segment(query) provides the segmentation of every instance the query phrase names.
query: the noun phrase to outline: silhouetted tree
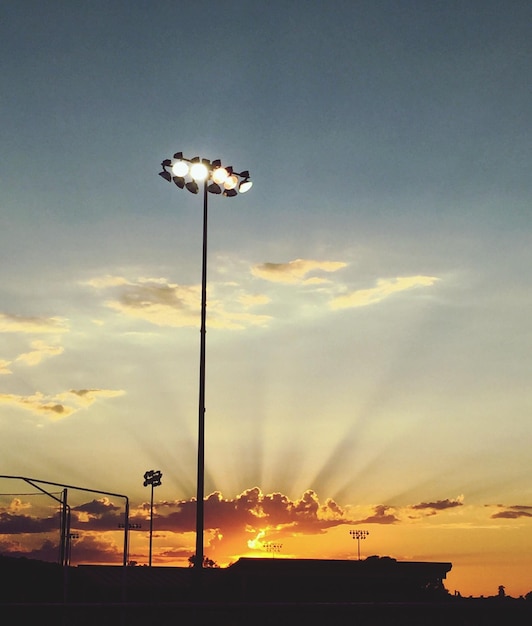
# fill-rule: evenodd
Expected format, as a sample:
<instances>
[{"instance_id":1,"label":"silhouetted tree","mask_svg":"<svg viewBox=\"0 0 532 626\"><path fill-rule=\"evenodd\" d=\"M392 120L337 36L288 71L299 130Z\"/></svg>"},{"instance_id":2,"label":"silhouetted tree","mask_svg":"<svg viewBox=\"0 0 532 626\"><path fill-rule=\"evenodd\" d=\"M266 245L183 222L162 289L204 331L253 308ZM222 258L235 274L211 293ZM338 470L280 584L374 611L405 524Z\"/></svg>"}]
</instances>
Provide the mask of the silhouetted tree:
<instances>
[{"instance_id":1,"label":"silhouetted tree","mask_svg":"<svg viewBox=\"0 0 532 626\"><path fill-rule=\"evenodd\" d=\"M205 556L203 558L203 567L208 568L219 568L219 565L213 560ZM195 564L196 559L196 555L193 555L188 558L189 563L189 567L193 567Z\"/></svg>"}]
</instances>

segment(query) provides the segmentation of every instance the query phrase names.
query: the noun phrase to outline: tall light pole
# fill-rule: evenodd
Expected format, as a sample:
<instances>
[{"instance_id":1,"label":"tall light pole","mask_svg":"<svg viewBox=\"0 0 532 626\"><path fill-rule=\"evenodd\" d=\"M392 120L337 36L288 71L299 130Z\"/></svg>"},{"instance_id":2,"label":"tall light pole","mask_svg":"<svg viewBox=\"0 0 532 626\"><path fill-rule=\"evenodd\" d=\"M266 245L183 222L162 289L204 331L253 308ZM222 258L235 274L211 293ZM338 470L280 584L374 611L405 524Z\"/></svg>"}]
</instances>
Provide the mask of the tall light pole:
<instances>
[{"instance_id":1,"label":"tall light pole","mask_svg":"<svg viewBox=\"0 0 532 626\"><path fill-rule=\"evenodd\" d=\"M353 539L357 540L358 544L358 560L360 561L361 558L360 553L360 541L365 539L369 535L369 531L363 530L355 530L351 529L350 533Z\"/></svg>"},{"instance_id":2,"label":"tall light pole","mask_svg":"<svg viewBox=\"0 0 532 626\"><path fill-rule=\"evenodd\" d=\"M204 554L204 483L205 449L205 383L206 361L206 308L207 286L207 234L208 212L208 193L232 197L249 190L252 186L249 171L236 172L232 166L223 166L219 159L211 161L197 157L190 159L184 158L182 152L178 152L173 155L173 159L166 159L161 163L162 171L158 174L164 179L182 189L186 188L190 193L199 194L199 182L203 182L203 231L200 342L199 391L198 426L197 481L196 508L196 546L193 566L198 569L203 568Z\"/></svg>"},{"instance_id":3,"label":"tall light pole","mask_svg":"<svg viewBox=\"0 0 532 626\"><path fill-rule=\"evenodd\" d=\"M145 472L144 477L144 481L143 486L151 485L150 512L150 519L149 542L149 567L153 566L152 565L152 548L153 526L153 506L154 488L161 485L162 473L160 470L150 470Z\"/></svg>"}]
</instances>

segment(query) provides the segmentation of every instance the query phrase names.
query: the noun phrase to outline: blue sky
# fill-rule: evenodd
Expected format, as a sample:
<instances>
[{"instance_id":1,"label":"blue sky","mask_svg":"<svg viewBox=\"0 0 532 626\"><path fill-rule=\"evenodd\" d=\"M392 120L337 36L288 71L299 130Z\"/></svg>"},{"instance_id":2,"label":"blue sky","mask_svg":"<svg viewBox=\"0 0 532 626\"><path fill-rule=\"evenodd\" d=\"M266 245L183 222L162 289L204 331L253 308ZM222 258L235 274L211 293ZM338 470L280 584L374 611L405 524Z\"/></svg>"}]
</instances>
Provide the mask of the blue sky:
<instances>
[{"instance_id":1,"label":"blue sky","mask_svg":"<svg viewBox=\"0 0 532 626\"><path fill-rule=\"evenodd\" d=\"M0 413L2 472L103 489L146 499L141 476L150 467L164 472L161 498L187 501L195 495L195 476L201 244L201 200L157 177L161 161L179 150L250 170L255 185L248 194L231 199L211 197L209 209L209 291L207 349L207 492L219 491L230 499L253 487L295 500L308 489L343 506L411 507L421 503L457 501L474 517L488 507L530 507L531 296L530 4L526 2L317 2L266 2L12 2L0 10L1 123L0 214ZM529 514L511 519L523 531Z\"/></svg>"}]
</instances>

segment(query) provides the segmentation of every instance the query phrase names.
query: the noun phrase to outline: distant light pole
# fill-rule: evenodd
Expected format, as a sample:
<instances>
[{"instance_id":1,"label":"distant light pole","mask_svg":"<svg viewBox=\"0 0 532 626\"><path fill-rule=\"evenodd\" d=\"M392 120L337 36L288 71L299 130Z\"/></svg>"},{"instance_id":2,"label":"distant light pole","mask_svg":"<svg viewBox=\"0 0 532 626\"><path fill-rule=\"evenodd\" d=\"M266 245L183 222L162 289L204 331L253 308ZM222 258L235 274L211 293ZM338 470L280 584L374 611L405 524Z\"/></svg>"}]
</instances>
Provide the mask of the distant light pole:
<instances>
[{"instance_id":1,"label":"distant light pole","mask_svg":"<svg viewBox=\"0 0 532 626\"><path fill-rule=\"evenodd\" d=\"M69 532L68 537L67 561L66 565L70 566L71 562L72 545L72 541L73 539L77 539L80 537L79 533L73 532Z\"/></svg>"},{"instance_id":2,"label":"distant light pole","mask_svg":"<svg viewBox=\"0 0 532 626\"><path fill-rule=\"evenodd\" d=\"M272 558L275 558L275 553L279 553L283 547L281 543L271 542L267 542L263 544L267 551L272 553Z\"/></svg>"},{"instance_id":3,"label":"distant light pole","mask_svg":"<svg viewBox=\"0 0 532 626\"><path fill-rule=\"evenodd\" d=\"M180 189L186 188L191 193L198 194L199 190L198 182L203 182L203 233L200 343L198 433L196 516L196 546L193 567L200 569L204 567L204 487L205 443L205 382L206 360L206 308L207 286L207 234L208 212L208 193L232 197L249 190L252 186L249 171L235 172L232 166L224 167L219 159L212 161L198 157L190 159L184 158L182 152L176 152L172 159L166 159L161 163L162 171L158 174L168 182L172 182Z\"/></svg>"},{"instance_id":4,"label":"distant light pole","mask_svg":"<svg viewBox=\"0 0 532 626\"><path fill-rule=\"evenodd\" d=\"M361 540L365 540L368 535L369 535L369 531L363 530L353 530L353 529L349 531L352 537L352 538L357 540L358 544L358 558L359 562L361 560L360 549L360 542Z\"/></svg>"},{"instance_id":5,"label":"distant light pole","mask_svg":"<svg viewBox=\"0 0 532 626\"><path fill-rule=\"evenodd\" d=\"M127 543L128 548L127 549L127 562L128 566L130 564L129 557L129 534L130 530L137 530L142 528L141 524L137 523L130 523L128 522L127 524L123 523L119 523L118 526L119 529L124 529L125 533L128 538Z\"/></svg>"},{"instance_id":6,"label":"distant light pole","mask_svg":"<svg viewBox=\"0 0 532 626\"><path fill-rule=\"evenodd\" d=\"M153 525L153 510L154 488L161 485L162 473L160 470L150 470L145 472L144 477L144 481L143 485L145 486L151 485L150 514L149 546L149 567L153 566L152 565L152 547Z\"/></svg>"}]
</instances>

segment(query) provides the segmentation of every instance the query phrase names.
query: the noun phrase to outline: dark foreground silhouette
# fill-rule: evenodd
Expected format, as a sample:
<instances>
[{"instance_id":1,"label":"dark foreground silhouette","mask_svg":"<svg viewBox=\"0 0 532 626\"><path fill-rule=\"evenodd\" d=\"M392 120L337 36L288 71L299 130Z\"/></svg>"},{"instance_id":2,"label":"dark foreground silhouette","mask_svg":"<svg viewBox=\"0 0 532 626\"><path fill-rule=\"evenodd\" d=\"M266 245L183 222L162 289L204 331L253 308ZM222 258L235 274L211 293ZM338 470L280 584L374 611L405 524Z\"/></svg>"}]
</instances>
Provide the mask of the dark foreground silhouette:
<instances>
[{"instance_id":1,"label":"dark foreground silhouette","mask_svg":"<svg viewBox=\"0 0 532 626\"><path fill-rule=\"evenodd\" d=\"M450 595L442 585L451 563L428 563L398 562L393 559L372 557L362 561L342 561L295 559L241 559L228 568L210 568L199 570L193 568L96 566L63 567L52 563L0 556L0 604L4 623L70 624L82 626L170 624L238 626L251 623L257 626L297 625L317 622L349 624L356 626L425 626L429 625L484 626L532 623L532 601L501 596L490 598L463 598Z\"/></svg>"}]
</instances>

